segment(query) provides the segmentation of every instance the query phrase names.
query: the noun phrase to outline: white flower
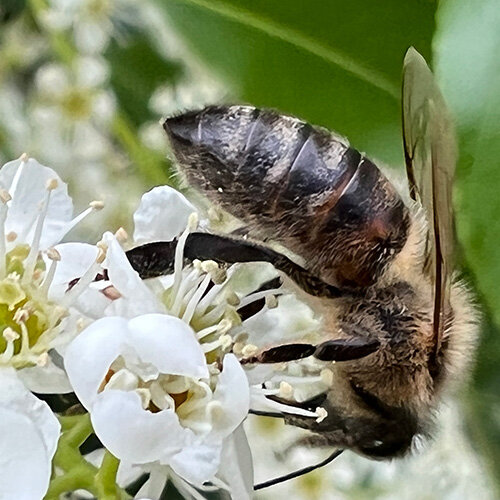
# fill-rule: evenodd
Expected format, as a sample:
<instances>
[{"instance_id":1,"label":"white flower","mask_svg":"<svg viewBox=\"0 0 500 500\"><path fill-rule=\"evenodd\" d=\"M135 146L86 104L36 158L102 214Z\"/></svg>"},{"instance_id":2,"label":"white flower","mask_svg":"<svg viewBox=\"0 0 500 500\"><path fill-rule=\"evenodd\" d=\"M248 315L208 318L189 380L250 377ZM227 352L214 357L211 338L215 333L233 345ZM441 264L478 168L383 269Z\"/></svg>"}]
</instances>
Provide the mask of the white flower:
<instances>
[{"instance_id":1,"label":"white flower","mask_svg":"<svg viewBox=\"0 0 500 500\"><path fill-rule=\"evenodd\" d=\"M109 77L109 69L104 61L96 57L81 57L74 63L75 71L71 72L65 67L56 63L50 63L41 67L37 72L35 78L39 106L44 107L48 110L55 108L66 122L84 124L90 120L97 123L107 123L113 116L115 104L113 95L103 87Z\"/></svg>"},{"instance_id":2,"label":"white flower","mask_svg":"<svg viewBox=\"0 0 500 500\"><path fill-rule=\"evenodd\" d=\"M67 193L67 187L53 170L24 155L19 159L6 164L0 171L0 320L2 327L0 341L0 366L10 366L21 370L19 374L32 390L43 392L66 392L70 390L63 370L51 361L50 350L62 346L63 333L74 331L67 307L50 299L52 281L57 267L67 264L60 262L61 256L52 246L56 243L83 218L95 209L95 205L73 219L73 208L71 199Z\"/></svg>"},{"instance_id":3,"label":"white flower","mask_svg":"<svg viewBox=\"0 0 500 500\"><path fill-rule=\"evenodd\" d=\"M189 216L197 210L183 195L174 189L167 186L161 186L154 188L143 195L140 205L134 214L134 243L141 244L154 241L170 241L182 234L188 223Z\"/></svg>"},{"instance_id":4,"label":"white flower","mask_svg":"<svg viewBox=\"0 0 500 500\"><path fill-rule=\"evenodd\" d=\"M72 28L75 42L80 52L97 54L105 50L111 37L120 33L115 33L121 26L137 24L138 18L134 3L126 0L50 0L49 5L49 10L45 12L42 19L49 28L57 30Z\"/></svg>"},{"instance_id":5,"label":"white flower","mask_svg":"<svg viewBox=\"0 0 500 500\"><path fill-rule=\"evenodd\" d=\"M246 376L233 354L227 354L218 362L209 362L193 330L182 320L168 315L151 314L128 320L118 317L104 318L93 323L76 338L66 351L65 366L72 385L82 404L89 410L96 433L106 447L116 456L126 462L137 464L156 463L169 466L181 477L198 486L213 479L219 468L223 442L238 426L247 415L249 404L249 391Z\"/></svg>"},{"instance_id":6,"label":"white flower","mask_svg":"<svg viewBox=\"0 0 500 500\"><path fill-rule=\"evenodd\" d=\"M7 368L0 368L0 383L2 388L0 394L0 499L38 500L43 497L48 488L52 467L51 462L55 452L60 432L60 427L59 423L46 403L33 396L18 379L14 370Z\"/></svg>"},{"instance_id":7,"label":"white flower","mask_svg":"<svg viewBox=\"0 0 500 500\"><path fill-rule=\"evenodd\" d=\"M235 390L228 390L223 398L219 389L232 371L237 374L241 390L251 394L251 408L292 413L318 418L319 414L273 401L266 396L279 395L288 387L287 398L299 401L324 390L321 374L322 365L312 362L282 364L278 366L240 366L236 358L281 342L290 342L306 338L312 342L318 335L319 323L308 308L279 288L258 291L262 284L278 276L276 270L268 263L237 264L224 268L212 261L184 263L183 252L188 235L196 226L194 208L182 195L166 185L145 194L134 217L136 224L134 238L141 242L177 240L173 274L143 281L133 268L116 236L106 232L102 240L107 252L101 273L105 279L96 282L79 297L86 313L95 317L112 316L97 321L74 340L65 356L66 367L76 392L91 414L97 434L114 454L130 465L139 464L150 473L150 479L141 491L141 495L153 498L167 475L162 464L167 464L178 474L170 477L195 498L191 484L201 487L208 479L216 486L229 488L234 498L244 498L242 490L251 495L251 460L249 448L234 444L234 440L244 441L241 428L238 437L231 434L246 414L238 402ZM179 392L191 391L200 401L200 408L185 419L185 403L176 408L176 400L168 397L173 392L163 378L167 373L183 378ZM223 426L224 434L217 435L210 411L227 415L233 405L242 412ZM176 432L160 438L151 422L155 419L168 429L174 428L174 413L189 432ZM170 322L185 340L181 342L174 336L159 337L162 328L151 326L159 319ZM139 354L150 342L165 361L173 357L163 370L143 353ZM173 358L185 366L197 359L195 367L210 367L210 373L178 372L173 366ZM261 310L250 318L242 317L238 311L261 302ZM129 426L143 438L122 438L131 430ZM195 439L201 433L211 437L201 443ZM191 348L183 346L187 339L195 339ZM217 446L213 445L213 436L218 436ZM143 333L155 330L156 336ZM96 372L94 380L88 374ZM164 342L163 348L155 342ZM164 389L158 393L158 384ZM224 475L226 469L234 472ZM177 353L182 344L183 352Z\"/></svg>"}]
</instances>

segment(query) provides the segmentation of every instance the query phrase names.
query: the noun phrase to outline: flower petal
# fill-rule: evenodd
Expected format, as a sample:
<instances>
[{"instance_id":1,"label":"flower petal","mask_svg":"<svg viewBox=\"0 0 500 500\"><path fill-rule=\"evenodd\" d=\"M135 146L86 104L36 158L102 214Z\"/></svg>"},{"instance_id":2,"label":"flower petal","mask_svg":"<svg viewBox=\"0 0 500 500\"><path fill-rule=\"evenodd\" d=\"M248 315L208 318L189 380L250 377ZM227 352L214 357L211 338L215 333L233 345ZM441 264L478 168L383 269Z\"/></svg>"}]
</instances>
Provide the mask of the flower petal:
<instances>
[{"instance_id":1,"label":"flower petal","mask_svg":"<svg viewBox=\"0 0 500 500\"><path fill-rule=\"evenodd\" d=\"M64 365L72 386L79 399L86 408L90 410L97 396L98 390L109 370L110 364L121 354L128 327L127 319L118 317L110 317L101 319L93 323L76 337L68 347L64 356Z\"/></svg>"},{"instance_id":2,"label":"flower petal","mask_svg":"<svg viewBox=\"0 0 500 500\"><path fill-rule=\"evenodd\" d=\"M140 464L158 461L168 463L172 456L180 451L184 443L184 432L174 411L169 409L154 413L143 409L139 395L134 392L128 392L117 390L106 390L100 393L93 406L91 414L92 425L97 435L107 449L119 459L131 463Z\"/></svg>"},{"instance_id":3,"label":"flower petal","mask_svg":"<svg viewBox=\"0 0 500 500\"><path fill-rule=\"evenodd\" d=\"M98 248L93 245L82 243L76 243L72 242L58 245L55 247L61 258L57 264L56 269L49 291L49 298L55 301L60 300L64 295L68 289L69 284L75 279L81 277L90 267L96 260L98 253ZM46 265L50 267L50 261L46 257Z\"/></svg>"},{"instance_id":4,"label":"flower petal","mask_svg":"<svg viewBox=\"0 0 500 500\"><path fill-rule=\"evenodd\" d=\"M195 207L180 193L174 189L168 186L160 186L154 188L150 191L142 196L140 204L134 215L134 222L135 226L134 235L134 240L138 243L144 243L154 241L171 241L182 233L187 225L190 214L197 211Z\"/></svg>"},{"instance_id":5,"label":"flower petal","mask_svg":"<svg viewBox=\"0 0 500 500\"><path fill-rule=\"evenodd\" d=\"M148 314L130 320L128 326L127 343L132 347L143 362L152 364L162 373L177 375L183 375L198 378L208 378L209 374L204 355L202 350L191 327L178 318L162 314Z\"/></svg>"},{"instance_id":6,"label":"flower petal","mask_svg":"<svg viewBox=\"0 0 500 500\"><path fill-rule=\"evenodd\" d=\"M284 295L278 298L278 307L270 309L266 307L253 316L244 321L245 330L249 335L249 342L259 347L297 340L306 340L306 336L311 335L318 334L320 327L320 321L314 317L314 312L305 304L292 295Z\"/></svg>"},{"instance_id":7,"label":"flower petal","mask_svg":"<svg viewBox=\"0 0 500 500\"><path fill-rule=\"evenodd\" d=\"M213 429L210 435L211 439L220 439L225 437L232 433L241 423L248 413L250 401L250 392L247 378L243 369L234 354L228 354L224 357L223 364L223 369L218 380L217 386L214 392L213 402L217 405L217 409L212 412L212 421Z\"/></svg>"},{"instance_id":8,"label":"flower petal","mask_svg":"<svg viewBox=\"0 0 500 500\"><path fill-rule=\"evenodd\" d=\"M209 445L200 443L184 447L180 452L170 459L169 464L176 473L187 481L197 486L199 486L213 478L217 471L220 463L221 445Z\"/></svg>"},{"instance_id":9,"label":"flower petal","mask_svg":"<svg viewBox=\"0 0 500 500\"><path fill-rule=\"evenodd\" d=\"M278 276L279 275L275 268L270 263L256 262L250 263L239 263L232 265L228 271L228 278L231 291L238 294L241 297L256 291L264 283Z\"/></svg>"},{"instance_id":10,"label":"flower petal","mask_svg":"<svg viewBox=\"0 0 500 500\"><path fill-rule=\"evenodd\" d=\"M143 314L164 311L164 307L143 281L137 272L133 269L128 260L125 253L114 235L108 232L104 234L103 239L108 246L105 266L108 270L109 280L122 296L113 307L107 313L122 315L129 318ZM115 308L119 307L119 311Z\"/></svg>"},{"instance_id":11,"label":"flower petal","mask_svg":"<svg viewBox=\"0 0 500 500\"><path fill-rule=\"evenodd\" d=\"M50 360L46 366L37 366L24 368L18 371L18 376L31 391L41 394L65 394L73 391L65 371L56 365Z\"/></svg>"},{"instance_id":12,"label":"flower petal","mask_svg":"<svg viewBox=\"0 0 500 500\"><path fill-rule=\"evenodd\" d=\"M68 224L72 217L73 209L72 201L67 192L67 186L59 177L55 171L42 165L34 159L30 158L24 162L20 159L5 164L0 171L0 185L9 191L12 199L9 203L9 209L5 224L6 233L13 231L19 236L15 244L23 242L31 243L34 233L36 222L40 211L40 207L46 198L47 192L46 184L50 180L56 179L58 185L51 193L43 228L40 244L41 250L59 242L66 232Z\"/></svg>"},{"instance_id":13,"label":"flower petal","mask_svg":"<svg viewBox=\"0 0 500 500\"><path fill-rule=\"evenodd\" d=\"M60 433L60 427L59 423L46 403L41 401L29 392L17 377L13 369L0 369L0 381L2 388L0 396L0 434L2 438L0 442L0 498L12 498L28 500L42 498L47 490L51 472L51 462L56 449Z\"/></svg>"},{"instance_id":14,"label":"flower petal","mask_svg":"<svg viewBox=\"0 0 500 500\"><path fill-rule=\"evenodd\" d=\"M254 475L251 451L248 442L242 423L233 433L225 439L222 450L219 476L225 483L229 485L231 492L231 498L235 500L245 500L253 498L253 487Z\"/></svg>"}]
</instances>

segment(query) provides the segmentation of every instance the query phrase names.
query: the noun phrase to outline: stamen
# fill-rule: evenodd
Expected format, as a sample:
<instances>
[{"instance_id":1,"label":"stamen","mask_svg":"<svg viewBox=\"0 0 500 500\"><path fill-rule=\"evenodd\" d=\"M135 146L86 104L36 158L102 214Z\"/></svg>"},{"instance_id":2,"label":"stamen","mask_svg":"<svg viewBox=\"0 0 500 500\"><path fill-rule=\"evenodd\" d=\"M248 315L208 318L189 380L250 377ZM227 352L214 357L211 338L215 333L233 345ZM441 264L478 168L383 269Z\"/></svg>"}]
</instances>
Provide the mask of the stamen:
<instances>
[{"instance_id":1,"label":"stamen","mask_svg":"<svg viewBox=\"0 0 500 500\"><path fill-rule=\"evenodd\" d=\"M279 387L279 396L285 399L292 399L294 394L294 390L292 386L288 383L284 381L281 381Z\"/></svg>"},{"instance_id":2,"label":"stamen","mask_svg":"<svg viewBox=\"0 0 500 500\"><path fill-rule=\"evenodd\" d=\"M279 295L283 294L283 290L278 288L274 289L264 290L263 291L252 293L241 299L240 305L239 307L241 308L249 304L266 297L272 295Z\"/></svg>"},{"instance_id":3,"label":"stamen","mask_svg":"<svg viewBox=\"0 0 500 500\"><path fill-rule=\"evenodd\" d=\"M201 349L205 355L207 352L211 352L214 351L220 347L222 347L222 344L221 339L217 339L212 342L206 342L205 344L201 344Z\"/></svg>"},{"instance_id":4,"label":"stamen","mask_svg":"<svg viewBox=\"0 0 500 500\"><path fill-rule=\"evenodd\" d=\"M196 313L200 315L203 315L208 307L213 304L217 295L225 288L227 281L222 284L217 284L212 287L208 292L200 301L197 307Z\"/></svg>"},{"instance_id":5,"label":"stamen","mask_svg":"<svg viewBox=\"0 0 500 500\"><path fill-rule=\"evenodd\" d=\"M18 324L23 323L27 321L29 317L29 313L26 309L20 308L18 309L17 309L13 316L13 320Z\"/></svg>"},{"instance_id":6,"label":"stamen","mask_svg":"<svg viewBox=\"0 0 500 500\"><path fill-rule=\"evenodd\" d=\"M225 351L229 350L231 347L233 343L233 340L231 336L227 334L223 334L219 339L221 343L221 348Z\"/></svg>"},{"instance_id":7,"label":"stamen","mask_svg":"<svg viewBox=\"0 0 500 500\"><path fill-rule=\"evenodd\" d=\"M204 278L201 284L187 304L185 311L181 319L188 324L192 321L193 315L200 300L210 284L211 278L210 274L207 274Z\"/></svg>"},{"instance_id":8,"label":"stamen","mask_svg":"<svg viewBox=\"0 0 500 500\"><path fill-rule=\"evenodd\" d=\"M21 163L16 171L16 172L12 181L9 192L12 199L15 195L17 190L21 175L22 175L24 168L29 159L29 158L28 154L24 153L23 153L20 158Z\"/></svg>"},{"instance_id":9,"label":"stamen","mask_svg":"<svg viewBox=\"0 0 500 500\"><path fill-rule=\"evenodd\" d=\"M95 211L99 211L104 207L104 203L101 201L93 201L89 203L89 207L75 217L67 224L66 229L66 233L73 229L77 225L90 214Z\"/></svg>"},{"instance_id":10,"label":"stamen","mask_svg":"<svg viewBox=\"0 0 500 500\"><path fill-rule=\"evenodd\" d=\"M111 300L116 300L122 297L122 294L112 285L110 285L102 290L102 292L105 296L106 297Z\"/></svg>"},{"instance_id":11,"label":"stamen","mask_svg":"<svg viewBox=\"0 0 500 500\"><path fill-rule=\"evenodd\" d=\"M57 179L53 178L47 181L46 189L47 188L45 200L44 200L36 223L34 235L28 256L25 262L25 269L22 280L24 283L29 282L32 278L38 255L40 242L44 223L47 214L51 193L51 192L57 188L58 184Z\"/></svg>"},{"instance_id":12,"label":"stamen","mask_svg":"<svg viewBox=\"0 0 500 500\"><path fill-rule=\"evenodd\" d=\"M71 304L75 301L94 280L96 276L99 272L101 268L100 264L105 260L106 252L100 247L99 253L95 261L78 281L66 294L61 301L60 305L65 308L69 308Z\"/></svg>"},{"instance_id":13,"label":"stamen","mask_svg":"<svg viewBox=\"0 0 500 500\"><path fill-rule=\"evenodd\" d=\"M0 208L0 277L5 277L6 269L6 252L5 229L5 223L8 211L7 203L11 198L9 194L5 189L0 189L0 199L1 203Z\"/></svg>"},{"instance_id":14,"label":"stamen","mask_svg":"<svg viewBox=\"0 0 500 500\"><path fill-rule=\"evenodd\" d=\"M9 327L6 327L2 334L7 343L6 347L4 351L0 356L0 363L8 363L12 358L14 354L14 341L20 338L19 334Z\"/></svg>"},{"instance_id":15,"label":"stamen","mask_svg":"<svg viewBox=\"0 0 500 500\"><path fill-rule=\"evenodd\" d=\"M128 238L128 234L124 228L122 227L121 227L115 232L115 236L120 243L121 243L125 242Z\"/></svg>"},{"instance_id":16,"label":"stamen","mask_svg":"<svg viewBox=\"0 0 500 500\"><path fill-rule=\"evenodd\" d=\"M233 353L238 356L242 354L243 348L247 345L242 342L235 342L233 346Z\"/></svg>"},{"instance_id":17,"label":"stamen","mask_svg":"<svg viewBox=\"0 0 500 500\"><path fill-rule=\"evenodd\" d=\"M172 297L174 297L173 305L170 309L172 315L179 316L183 304L187 300L189 301L196 291L197 287L202 283L203 277L199 275L199 270L194 269L183 279L182 279L179 287L176 293L172 290Z\"/></svg>"},{"instance_id":18,"label":"stamen","mask_svg":"<svg viewBox=\"0 0 500 500\"><path fill-rule=\"evenodd\" d=\"M19 339L20 336L18 332L7 326L4 330L2 335L7 342L14 342L15 340Z\"/></svg>"},{"instance_id":19,"label":"stamen","mask_svg":"<svg viewBox=\"0 0 500 500\"><path fill-rule=\"evenodd\" d=\"M115 373L114 373L104 386L105 389L115 389L129 391L134 390L138 388L139 380L138 376L129 370L127 369L122 369Z\"/></svg>"},{"instance_id":20,"label":"stamen","mask_svg":"<svg viewBox=\"0 0 500 500\"><path fill-rule=\"evenodd\" d=\"M36 361L36 365L40 367L46 367L49 363L50 359L48 353L46 352L43 353L38 356L38 357Z\"/></svg>"},{"instance_id":21,"label":"stamen","mask_svg":"<svg viewBox=\"0 0 500 500\"><path fill-rule=\"evenodd\" d=\"M173 297L177 298L182 279L182 272L184 265L184 249L186 241L188 236L191 231L191 227L197 224L197 213L192 213L189 217L188 221L188 225L180 237L176 246L174 260L174 282L172 287L172 291ZM176 300L174 298L174 303Z\"/></svg>"},{"instance_id":22,"label":"stamen","mask_svg":"<svg viewBox=\"0 0 500 500\"><path fill-rule=\"evenodd\" d=\"M20 353L18 354L24 355L28 352L30 348L29 341L29 333L25 323L21 321L17 323L20 325L21 331L21 346Z\"/></svg>"},{"instance_id":23,"label":"stamen","mask_svg":"<svg viewBox=\"0 0 500 500\"><path fill-rule=\"evenodd\" d=\"M207 323L214 323L218 322L221 318L221 317L225 312L227 308L226 304L223 303L218 305L208 313L203 316L203 321Z\"/></svg>"},{"instance_id":24,"label":"stamen","mask_svg":"<svg viewBox=\"0 0 500 500\"><path fill-rule=\"evenodd\" d=\"M317 409L316 407L316 413L318 416L316 419L316 423L320 423L328 416L328 412L323 408L322 407L318 407Z\"/></svg>"},{"instance_id":25,"label":"stamen","mask_svg":"<svg viewBox=\"0 0 500 500\"><path fill-rule=\"evenodd\" d=\"M218 323L217 325L213 325L208 327L201 330L196 333L198 340L200 340L209 335L217 331L219 326Z\"/></svg>"},{"instance_id":26,"label":"stamen","mask_svg":"<svg viewBox=\"0 0 500 500\"><path fill-rule=\"evenodd\" d=\"M41 286L42 292L46 295L48 292L49 288L52 283L58 263L61 259L61 255L55 248L51 247L46 252L47 257L51 260L50 266L47 272L44 280Z\"/></svg>"},{"instance_id":27,"label":"stamen","mask_svg":"<svg viewBox=\"0 0 500 500\"><path fill-rule=\"evenodd\" d=\"M255 345L251 344L246 344L242 350L242 354L244 357L248 357L253 355L257 353L258 349L259 348Z\"/></svg>"},{"instance_id":28,"label":"stamen","mask_svg":"<svg viewBox=\"0 0 500 500\"><path fill-rule=\"evenodd\" d=\"M268 309L273 309L278 307L278 300L276 296L274 295L267 295L265 298L265 303Z\"/></svg>"},{"instance_id":29,"label":"stamen","mask_svg":"<svg viewBox=\"0 0 500 500\"><path fill-rule=\"evenodd\" d=\"M151 394L148 388L139 388L134 391L140 396L142 408L146 410L149 406L151 401Z\"/></svg>"}]
</instances>

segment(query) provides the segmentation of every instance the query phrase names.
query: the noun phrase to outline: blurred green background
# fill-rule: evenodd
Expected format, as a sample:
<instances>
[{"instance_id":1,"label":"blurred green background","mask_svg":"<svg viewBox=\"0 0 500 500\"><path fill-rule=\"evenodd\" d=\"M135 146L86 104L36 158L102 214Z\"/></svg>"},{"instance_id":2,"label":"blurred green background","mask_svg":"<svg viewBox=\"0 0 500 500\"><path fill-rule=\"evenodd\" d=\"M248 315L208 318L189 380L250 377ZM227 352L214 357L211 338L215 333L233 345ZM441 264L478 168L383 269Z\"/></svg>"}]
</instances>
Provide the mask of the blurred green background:
<instances>
[{"instance_id":1,"label":"blurred green background","mask_svg":"<svg viewBox=\"0 0 500 500\"><path fill-rule=\"evenodd\" d=\"M276 108L346 135L354 146L391 168L403 169L400 122L400 86L402 58L411 44L431 63L456 122L460 151L455 197L461 265L484 313L481 345L471 383L445 411L436 442L416 458L396 464L375 464L355 458L340 459L325 472L277 489L275 493L300 498L498 498L500 470L500 232L500 0L384 0L142 0L0 0L0 159L7 162L25 151L58 170L68 180L77 205L101 197L108 203L101 226L92 223L81 230L81 237L95 241L103 229L131 226L130 216L144 190L158 183L177 183L166 157L166 145L157 119L168 114L214 102L243 102ZM266 428L250 422L257 435ZM254 455L259 463L258 437ZM283 431L271 429L275 439Z\"/></svg>"}]
</instances>

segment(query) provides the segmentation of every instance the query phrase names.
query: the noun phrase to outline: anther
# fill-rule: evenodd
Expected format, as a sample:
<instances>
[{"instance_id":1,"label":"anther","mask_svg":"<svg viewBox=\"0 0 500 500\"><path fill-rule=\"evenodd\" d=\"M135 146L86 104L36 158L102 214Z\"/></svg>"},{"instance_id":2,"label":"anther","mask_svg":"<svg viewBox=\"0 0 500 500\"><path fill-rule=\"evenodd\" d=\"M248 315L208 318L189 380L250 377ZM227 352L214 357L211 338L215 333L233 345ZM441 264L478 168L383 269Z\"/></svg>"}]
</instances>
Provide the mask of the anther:
<instances>
[{"instance_id":1,"label":"anther","mask_svg":"<svg viewBox=\"0 0 500 500\"><path fill-rule=\"evenodd\" d=\"M107 298L111 300L116 300L123 296L122 295L115 287L111 285L103 289L102 292Z\"/></svg>"},{"instance_id":2,"label":"anther","mask_svg":"<svg viewBox=\"0 0 500 500\"><path fill-rule=\"evenodd\" d=\"M258 349L258 347L252 344L248 344L243 347L241 352L244 357L247 357L252 356L257 353Z\"/></svg>"},{"instance_id":3,"label":"anther","mask_svg":"<svg viewBox=\"0 0 500 500\"><path fill-rule=\"evenodd\" d=\"M105 205L103 201L99 200L94 200L89 203L89 207L93 209L94 210L101 210L103 209Z\"/></svg>"},{"instance_id":4,"label":"anther","mask_svg":"<svg viewBox=\"0 0 500 500\"><path fill-rule=\"evenodd\" d=\"M223 350L229 350L232 344L232 337L226 333L219 338L221 345L221 346Z\"/></svg>"},{"instance_id":5,"label":"anther","mask_svg":"<svg viewBox=\"0 0 500 500\"><path fill-rule=\"evenodd\" d=\"M289 399L293 398L294 390L292 386L288 383L284 381L281 381L279 387L279 393L280 397L284 398L289 400Z\"/></svg>"},{"instance_id":6,"label":"anther","mask_svg":"<svg viewBox=\"0 0 500 500\"><path fill-rule=\"evenodd\" d=\"M328 416L328 412L322 407L317 407L315 411L316 415L317 415L316 422L316 423L320 423Z\"/></svg>"},{"instance_id":7,"label":"anther","mask_svg":"<svg viewBox=\"0 0 500 500\"><path fill-rule=\"evenodd\" d=\"M120 243L121 243L125 242L128 238L128 234L124 228L122 227L121 227L115 232L115 236Z\"/></svg>"},{"instance_id":8,"label":"anther","mask_svg":"<svg viewBox=\"0 0 500 500\"><path fill-rule=\"evenodd\" d=\"M56 248L52 247L51 247L47 249L46 254L49 259L53 261L59 261L61 260L61 256L59 252Z\"/></svg>"},{"instance_id":9,"label":"anther","mask_svg":"<svg viewBox=\"0 0 500 500\"><path fill-rule=\"evenodd\" d=\"M208 261L203 261L201 264L201 270L206 273L215 273L219 268L218 264L215 261L211 260L206 260Z\"/></svg>"},{"instance_id":10,"label":"anther","mask_svg":"<svg viewBox=\"0 0 500 500\"><path fill-rule=\"evenodd\" d=\"M188 227L189 231L193 231L197 228L199 219L198 216L199 215L195 212L194 212L190 214L188 218Z\"/></svg>"},{"instance_id":11,"label":"anther","mask_svg":"<svg viewBox=\"0 0 500 500\"><path fill-rule=\"evenodd\" d=\"M59 183L57 178L52 178L48 180L46 184L46 189L50 191L52 191L56 189L58 187Z\"/></svg>"},{"instance_id":12,"label":"anther","mask_svg":"<svg viewBox=\"0 0 500 500\"><path fill-rule=\"evenodd\" d=\"M101 264L103 263L106 257L106 250L99 248L98 254L96 258L96 263Z\"/></svg>"},{"instance_id":13,"label":"anther","mask_svg":"<svg viewBox=\"0 0 500 500\"><path fill-rule=\"evenodd\" d=\"M0 201L5 204L9 202L12 198L8 191L5 189L0 189Z\"/></svg>"},{"instance_id":14,"label":"anther","mask_svg":"<svg viewBox=\"0 0 500 500\"><path fill-rule=\"evenodd\" d=\"M108 250L108 246L107 243L102 240L98 241L100 242L97 242L96 246L100 249L104 251L106 251Z\"/></svg>"},{"instance_id":15,"label":"anther","mask_svg":"<svg viewBox=\"0 0 500 500\"><path fill-rule=\"evenodd\" d=\"M268 309L273 309L277 307L278 305L278 300L276 296L274 295L267 295L265 298L265 303Z\"/></svg>"},{"instance_id":16,"label":"anther","mask_svg":"<svg viewBox=\"0 0 500 500\"><path fill-rule=\"evenodd\" d=\"M47 352L46 352L44 353L43 353L39 356L38 357L36 361L36 365L40 367L46 367L49 363L49 356Z\"/></svg>"},{"instance_id":17,"label":"anther","mask_svg":"<svg viewBox=\"0 0 500 500\"><path fill-rule=\"evenodd\" d=\"M227 295L226 300L228 304L234 307L236 307L240 304L240 300L238 296L235 292L232 291Z\"/></svg>"},{"instance_id":18,"label":"anther","mask_svg":"<svg viewBox=\"0 0 500 500\"><path fill-rule=\"evenodd\" d=\"M242 342L235 342L233 346L233 353L238 356L241 355L243 350L246 345Z\"/></svg>"},{"instance_id":19,"label":"anther","mask_svg":"<svg viewBox=\"0 0 500 500\"><path fill-rule=\"evenodd\" d=\"M25 323L29 318L29 313L26 309L20 308L18 309L17 309L13 316L14 321L19 324L20 322Z\"/></svg>"},{"instance_id":20,"label":"anther","mask_svg":"<svg viewBox=\"0 0 500 500\"><path fill-rule=\"evenodd\" d=\"M228 332L231 328L233 326L232 321L226 318L224 318L219 322L218 327L217 329L220 334L224 334Z\"/></svg>"},{"instance_id":21,"label":"anther","mask_svg":"<svg viewBox=\"0 0 500 500\"><path fill-rule=\"evenodd\" d=\"M15 331L11 328L10 327L6 327L3 331L2 335L7 342L12 342L20 338L20 337L19 333Z\"/></svg>"}]
</instances>

